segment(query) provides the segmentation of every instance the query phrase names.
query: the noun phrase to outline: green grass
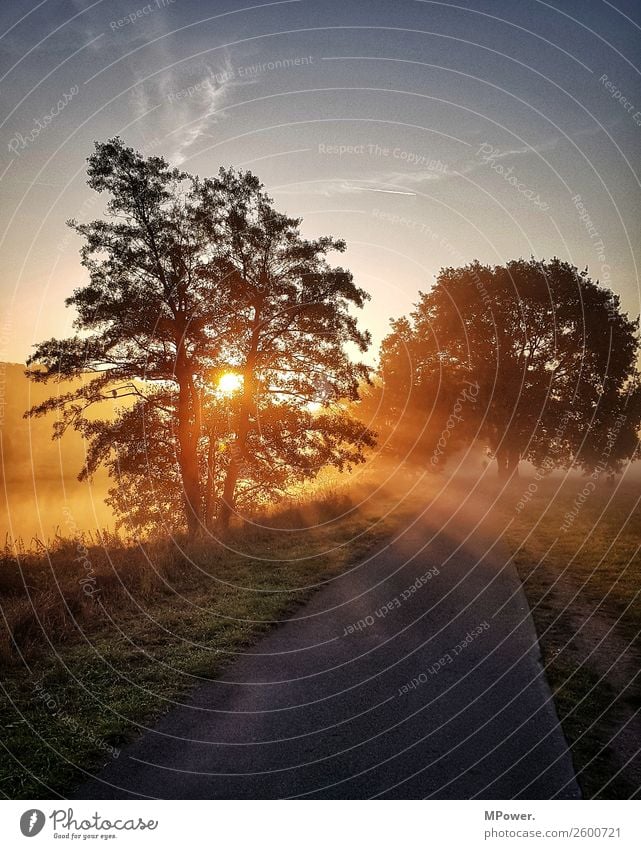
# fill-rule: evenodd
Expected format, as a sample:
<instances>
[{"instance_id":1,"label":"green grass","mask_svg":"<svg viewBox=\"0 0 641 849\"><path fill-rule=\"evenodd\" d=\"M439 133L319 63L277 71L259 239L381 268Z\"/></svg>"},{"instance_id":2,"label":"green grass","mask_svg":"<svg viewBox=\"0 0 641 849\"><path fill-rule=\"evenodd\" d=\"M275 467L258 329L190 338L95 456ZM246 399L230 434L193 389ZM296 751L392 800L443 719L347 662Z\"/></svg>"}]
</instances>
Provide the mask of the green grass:
<instances>
[{"instance_id":1,"label":"green grass","mask_svg":"<svg viewBox=\"0 0 641 849\"><path fill-rule=\"evenodd\" d=\"M308 599L317 586L359 560L406 522L417 506L409 504L386 515L395 499L382 495L353 511L347 498L333 496L302 507L295 505L271 517L272 525L299 530L236 528L229 541L237 553L207 541L190 544L185 558L170 542L149 543L141 550L110 539L107 546L90 545L84 562L74 541L59 541L47 555L22 553L19 565L8 552L0 566L0 602L5 620L5 640L0 645L4 697L0 702L4 756L0 762L0 793L9 798L43 798L66 794L85 778L82 769L95 770L202 679L216 678L235 656ZM501 528L511 520L506 536L531 606L557 708L585 797L628 798L641 788L641 757L627 762L639 745L641 645L641 564L638 551L641 535L637 487L629 483L615 490L600 486L587 500L567 532L560 531L563 519L583 485L576 479L558 491L554 480L540 481L536 493L520 511L514 509L529 481L522 481L496 511ZM87 598L78 582L86 576L89 561L98 594Z\"/></svg>"},{"instance_id":2,"label":"green grass","mask_svg":"<svg viewBox=\"0 0 641 849\"><path fill-rule=\"evenodd\" d=\"M5 753L0 763L0 792L9 799L63 796L84 779L83 769L94 769L119 753L119 748L202 679L214 678L236 655L307 599L319 584L344 570L392 532L392 519L380 521L381 506L357 509L331 522L349 504L343 499L329 499L303 510L296 508L273 518L274 524L299 526L311 519L312 528L285 533L267 529L235 529L228 542L239 554L205 541L188 546L188 554L200 571L167 542L145 545L145 552L167 584L153 573L140 550L112 541L106 551L101 545L89 548L87 557L94 565L95 599L81 599L77 583L84 570L73 560L74 548L67 540L50 553L51 565L40 554L21 557L22 575L9 555L0 572L0 597L5 616L12 622L2 656L4 696L0 708ZM44 625L44 633L24 597L25 581ZM65 603L74 611L78 625L64 612ZM249 559L242 551L267 560ZM55 644L47 646L45 635Z\"/></svg>"},{"instance_id":3,"label":"green grass","mask_svg":"<svg viewBox=\"0 0 641 849\"><path fill-rule=\"evenodd\" d=\"M519 512L514 509L529 481L515 484L515 502L503 507L505 519L514 518L506 534L533 613L547 673L584 796L600 798L626 798L641 792L641 757L633 755L639 746L641 694L641 599L639 595L641 588L641 512L637 504L640 492L636 484L628 483L613 487L601 483L582 504L573 522L563 529L565 515L572 510L586 480L573 479L558 490L558 480L541 481L532 499Z\"/></svg>"}]
</instances>

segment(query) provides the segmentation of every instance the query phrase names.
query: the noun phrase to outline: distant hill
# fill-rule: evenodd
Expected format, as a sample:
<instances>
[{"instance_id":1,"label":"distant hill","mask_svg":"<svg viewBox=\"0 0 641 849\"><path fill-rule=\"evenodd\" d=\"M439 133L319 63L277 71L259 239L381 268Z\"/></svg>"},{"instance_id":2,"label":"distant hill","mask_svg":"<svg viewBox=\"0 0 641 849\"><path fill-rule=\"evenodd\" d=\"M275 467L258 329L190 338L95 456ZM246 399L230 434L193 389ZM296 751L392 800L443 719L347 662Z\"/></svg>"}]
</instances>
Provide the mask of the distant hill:
<instances>
[{"instance_id":1,"label":"distant hill","mask_svg":"<svg viewBox=\"0 0 641 849\"><path fill-rule=\"evenodd\" d=\"M0 486L0 531L3 541L7 533L15 538L22 538L27 546L33 536L42 540L53 536L56 530L63 536L73 535L77 528L86 531L98 528L113 527L111 512L104 502L108 486L108 477L103 471L91 482L81 483L76 479L84 461L85 448L82 438L75 432L69 432L60 440L52 441L52 430L55 414L36 419L24 419L23 414L30 407L56 392L56 385L34 384L25 377L23 364L0 363L0 392L2 399L0 410Z\"/></svg>"}]
</instances>

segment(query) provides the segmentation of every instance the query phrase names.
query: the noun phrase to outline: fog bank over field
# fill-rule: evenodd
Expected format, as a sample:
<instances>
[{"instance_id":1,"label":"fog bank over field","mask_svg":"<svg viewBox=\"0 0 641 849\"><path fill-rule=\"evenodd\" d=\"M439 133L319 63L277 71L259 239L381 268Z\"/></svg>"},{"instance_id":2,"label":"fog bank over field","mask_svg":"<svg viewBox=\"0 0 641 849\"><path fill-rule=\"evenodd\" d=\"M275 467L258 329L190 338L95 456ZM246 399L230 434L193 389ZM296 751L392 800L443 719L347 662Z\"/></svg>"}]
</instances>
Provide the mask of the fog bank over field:
<instances>
[{"instance_id":1,"label":"fog bank over field","mask_svg":"<svg viewBox=\"0 0 641 849\"><path fill-rule=\"evenodd\" d=\"M88 531L114 526L112 513L104 501L108 486L107 473L99 472L92 481L79 483L77 476L84 462L85 447L82 438L71 430L60 440L52 440L52 430L55 414L39 419L24 419L23 414L32 405L43 400L56 391L55 385L44 386L30 382L24 375L25 365L11 363L2 365L4 381L3 416L0 428L0 471L2 492L0 502L0 532L3 538L21 539L29 547L33 537L45 542L57 533L66 537L75 535L79 531Z\"/></svg>"},{"instance_id":2,"label":"fog bank over field","mask_svg":"<svg viewBox=\"0 0 641 849\"><path fill-rule=\"evenodd\" d=\"M105 502L110 482L106 471L100 470L91 481L79 482L77 476L84 462L85 444L77 433L70 430L59 440L52 440L52 430L56 417L55 413L36 419L26 419L22 416L28 408L57 392L54 383L47 386L30 382L24 375L24 364L0 364L4 374L4 415L0 428L0 471L2 492L0 500L0 539L22 540L26 547L32 547L34 538L46 542L57 534L67 537L103 529L114 529L115 522L112 510ZM418 480L426 469L418 462L389 457L384 449L376 448L364 466L351 475L334 472L321 477L317 483L322 487L352 487L362 498L381 485L390 488L400 467ZM438 489L450 478L496 480L495 465L480 443L474 442L451 455L445 468L433 473L434 484ZM622 480L638 482L641 478L641 464L635 461L625 467L623 476L611 481L605 471L598 476L597 487L615 489ZM538 488L541 479L531 463L521 462L521 483L514 488L528 500L528 487ZM558 484L575 482L580 493L582 482L590 479L579 471L554 470L547 476ZM423 487L419 486L415 496L419 500ZM403 428L402 422L397 422L394 429ZM61 384L63 392L69 387Z\"/></svg>"}]
</instances>

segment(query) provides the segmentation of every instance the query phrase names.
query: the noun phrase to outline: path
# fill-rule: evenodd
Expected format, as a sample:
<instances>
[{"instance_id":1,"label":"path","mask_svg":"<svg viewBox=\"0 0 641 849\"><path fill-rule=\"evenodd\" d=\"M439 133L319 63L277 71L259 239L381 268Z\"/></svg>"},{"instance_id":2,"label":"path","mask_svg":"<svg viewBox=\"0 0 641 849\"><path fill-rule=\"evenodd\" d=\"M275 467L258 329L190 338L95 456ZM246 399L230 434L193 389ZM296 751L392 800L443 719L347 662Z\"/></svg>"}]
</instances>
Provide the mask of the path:
<instances>
[{"instance_id":1,"label":"path","mask_svg":"<svg viewBox=\"0 0 641 849\"><path fill-rule=\"evenodd\" d=\"M434 506L404 535L371 561L319 591L293 618L274 630L228 668L222 680L201 685L183 706L176 707L76 793L79 798L372 798L575 798L579 795L566 742L561 732L540 661L536 635L520 583L500 540L492 545L487 529L472 530L480 514L462 510L448 523L451 508ZM439 571L412 592L408 589L434 568Z\"/></svg>"}]
</instances>

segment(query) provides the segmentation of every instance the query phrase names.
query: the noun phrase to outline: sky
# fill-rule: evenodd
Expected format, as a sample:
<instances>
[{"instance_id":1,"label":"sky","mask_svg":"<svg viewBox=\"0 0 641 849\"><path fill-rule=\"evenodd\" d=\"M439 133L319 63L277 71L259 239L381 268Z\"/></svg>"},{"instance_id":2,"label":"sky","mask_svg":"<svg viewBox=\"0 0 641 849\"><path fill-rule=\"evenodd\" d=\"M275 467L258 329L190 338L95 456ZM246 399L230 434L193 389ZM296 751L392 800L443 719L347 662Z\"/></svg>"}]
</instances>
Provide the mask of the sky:
<instances>
[{"instance_id":1,"label":"sky","mask_svg":"<svg viewBox=\"0 0 641 849\"><path fill-rule=\"evenodd\" d=\"M624 307L633 317L641 313L639 281L639 155L641 136L641 8L637 2L461 0L457 3L422 0L285 0L267 3L228 0L15 0L0 7L0 233L2 260L0 360L24 362L36 341L71 334L73 315L63 300L87 279L79 259L80 238L65 226L67 219L88 220L102 216L104 202L85 185L86 158L96 142L119 134L126 142L202 176L213 175L222 164L248 167L260 177L280 210L302 218L306 236L330 234L347 240L347 253L338 259L372 295L361 321L373 333L372 360L392 318L406 314L444 266L464 265L474 259L496 265L521 256L566 258L619 293Z\"/></svg>"}]
</instances>

